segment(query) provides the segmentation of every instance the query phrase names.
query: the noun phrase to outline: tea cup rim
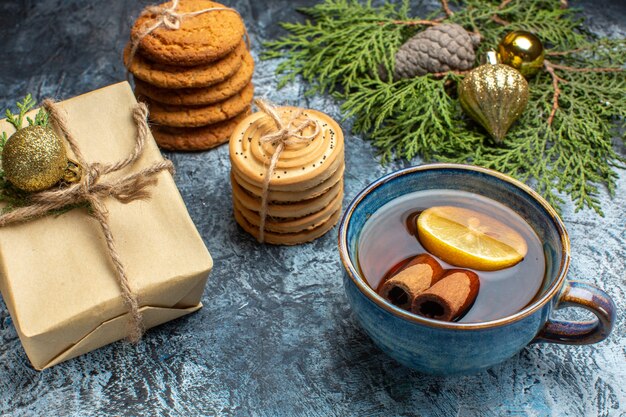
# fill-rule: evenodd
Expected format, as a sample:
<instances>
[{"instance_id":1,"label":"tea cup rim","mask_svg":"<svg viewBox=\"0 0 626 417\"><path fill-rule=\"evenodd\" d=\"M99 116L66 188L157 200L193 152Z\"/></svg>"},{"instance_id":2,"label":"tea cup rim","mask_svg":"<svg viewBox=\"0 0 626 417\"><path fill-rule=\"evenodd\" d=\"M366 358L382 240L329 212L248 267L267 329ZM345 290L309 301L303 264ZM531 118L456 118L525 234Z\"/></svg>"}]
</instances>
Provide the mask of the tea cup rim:
<instances>
[{"instance_id":1,"label":"tea cup rim","mask_svg":"<svg viewBox=\"0 0 626 417\"><path fill-rule=\"evenodd\" d=\"M448 163L433 163L409 167L394 171L375 180L362 190L352 201L347 208L340 222L338 236L338 243L341 261L346 272L352 281L361 292L375 304L393 314L406 320L431 327L459 330L473 330L491 328L510 324L523 319L535 313L556 296L564 284L569 267L570 259L570 243L568 233L563 222L554 208L540 195L527 185L507 175L497 171L472 165ZM449 169L462 170L478 172L494 177L511 184L525 192L540 204L551 218L559 234L562 248L562 253L558 276L540 298L516 313L494 320L468 323L446 322L415 315L388 302L368 285L357 270L349 255L347 240L347 232L353 213L364 198L377 188L394 179L414 172L434 170L446 170Z\"/></svg>"}]
</instances>

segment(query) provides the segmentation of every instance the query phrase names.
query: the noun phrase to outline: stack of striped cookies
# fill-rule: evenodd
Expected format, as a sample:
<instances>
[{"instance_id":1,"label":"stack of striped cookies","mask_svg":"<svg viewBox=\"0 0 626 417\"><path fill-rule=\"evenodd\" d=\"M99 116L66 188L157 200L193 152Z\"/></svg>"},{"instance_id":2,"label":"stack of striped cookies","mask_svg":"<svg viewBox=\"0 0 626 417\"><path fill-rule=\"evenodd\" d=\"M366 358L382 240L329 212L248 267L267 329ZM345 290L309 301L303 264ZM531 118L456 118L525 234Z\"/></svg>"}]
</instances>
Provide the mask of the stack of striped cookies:
<instances>
[{"instance_id":1,"label":"stack of striped cookies","mask_svg":"<svg viewBox=\"0 0 626 417\"><path fill-rule=\"evenodd\" d=\"M272 172L268 170L277 147L277 143L265 142L261 139L279 130L276 122L264 112L257 112L246 118L237 126L230 139L231 179L233 195L234 213L236 221L244 230L260 240L271 244L294 245L314 240L329 231L339 220L342 206L344 162L344 143L343 134L338 124L328 116L315 110L303 110L292 107L280 107L275 109L286 125L296 116L290 126L296 126L308 119L317 121L319 128L317 135L311 140L300 143L287 143L281 153ZM270 178L267 196L267 205L264 232L261 237L263 190L264 180L268 173ZM313 135L316 129L310 126L302 130L302 135Z\"/></svg>"},{"instance_id":2,"label":"stack of striped cookies","mask_svg":"<svg viewBox=\"0 0 626 417\"><path fill-rule=\"evenodd\" d=\"M246 44L244 23L237 12L218 3L205 0L180 0L175 12L183 16L178 29L159 27L146 35L146 27L150 27L157 17L144 13L136 21L131 32L131 39L139 45L135 53L131 54L132 42L125 49L124 56L127 67L134 76L136 95L149 106L154 138L162 148L172 150L205 150L226 142L237 124L249 114L253 93L252 79L254 63ZM189 14L207 9L215 9L195 15ZM172 7L170 2L157 7Z\"/></svg>"}]
</instances>

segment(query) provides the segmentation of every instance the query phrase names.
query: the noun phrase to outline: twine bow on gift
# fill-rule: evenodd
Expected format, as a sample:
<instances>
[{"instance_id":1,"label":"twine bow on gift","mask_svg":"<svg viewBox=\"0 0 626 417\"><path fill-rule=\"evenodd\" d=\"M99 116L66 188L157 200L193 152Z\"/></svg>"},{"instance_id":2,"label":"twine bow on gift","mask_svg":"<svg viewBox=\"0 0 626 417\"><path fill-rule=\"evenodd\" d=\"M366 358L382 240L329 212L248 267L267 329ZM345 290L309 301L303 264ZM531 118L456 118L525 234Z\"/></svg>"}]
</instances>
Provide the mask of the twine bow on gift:
<instances>
[{"instance_id":1,"label":"twine bow on gift","mask_svg":"<svg viewBox=\"0 0 626 417\"><path fill-rule=\"evenodd\" d=\"M272 104L260 99L255 99L255 104L260 111L272 118L278 130L267 134L263 136L259 139L260 144L270 144L276 147L268 165L264 178L262 189L261 199L259 242L263 243L265 236L265 228L268 206L269 188L271 177L275 170L278 161L285 147L289 145L308 143L315 139L321 131L319 121L307 118L300 123L296 124L297 120L304 114L304 110L300 109L288 122L283 121L276 109ZM314 126L314 132L308 135L301 133L309 126Z\"/></svg>"},{"instance_id":2,"label":"twine bow on gift","mask_svg":"<svg viewBox=\"0 0 626 417\"><path fill-rule=\"evenodd\" d=\"M132 342L140 341L144 328L137 295L131 290L126 270L117 250L108 219L108 211L103 200L107 198L113 198L124 204L151 197L147 189L157 183L157 174L163 171L174 172L173 164L167 160L157 162L138 172L106 181L103 176L120 171L134 164L141 156L150 131L147 123L148 111L145 104L139 103L133 109L133 120L137 129L135 149L125 158L113 164L87 163L75 139L69 130L65 116L52 100L44 100L43 106L60 132L66 139L79 164L84 172L80 181L66 187L43 191L29 195L27 205L14 208L0 216L0 227L29 221L64 209L87 204L90 211L90 215L98 221L103 232L109 255L114 267L116 278L120 287L123 300L129 311L130 316L128 338Z\"/></svg>"},{"instance_id":3,"label":"twine bow on gift","mask_svg":"<svg viewBox=\"0 0 626 417\"><path fill-rule=\"evenodd\" d=\"M215 7L207 8L191 12L178 13L179 0L172 0L170 8L164 5L155 5L146 7L139 16L139 18L147 16L155 20L153 23L148 25L138 34L131 39L131 48L128 58L125 63L126 67L129 68L136 54L142 40L157 29L161 28L165 28L169 30L176 30L180 29L182 22L185 18L197 16L206 13L217 11L229 11L237 14L243 22L243 19L238 11L232 8L224 7ZM249 50L250 44L250 39L244 23L244 29L246 42Z\"/></svg>"}]
</instances>

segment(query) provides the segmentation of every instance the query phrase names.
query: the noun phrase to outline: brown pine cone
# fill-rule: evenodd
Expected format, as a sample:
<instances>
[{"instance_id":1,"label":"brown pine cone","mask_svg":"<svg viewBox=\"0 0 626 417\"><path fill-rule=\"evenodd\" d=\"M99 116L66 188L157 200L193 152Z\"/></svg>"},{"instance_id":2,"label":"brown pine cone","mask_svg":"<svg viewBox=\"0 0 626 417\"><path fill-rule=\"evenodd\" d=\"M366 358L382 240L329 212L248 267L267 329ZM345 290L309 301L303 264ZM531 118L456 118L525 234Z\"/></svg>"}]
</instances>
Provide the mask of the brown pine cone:
<instances>
[{"instance_id":1,"label":"brown pine cone","mask_svg":"<svg viewBox=\"0 0 626 417\"><path fill-rule=\"evenodd\" d=\"M468 32L458 24L440 24L429 28L413 36L400 47L395 56L395 70L394 79L411 78L429 73L435 73L453 70L468 70L474 66L475 56L474 49L480 41L480 35Z\"/></svg>"}]
</instances>

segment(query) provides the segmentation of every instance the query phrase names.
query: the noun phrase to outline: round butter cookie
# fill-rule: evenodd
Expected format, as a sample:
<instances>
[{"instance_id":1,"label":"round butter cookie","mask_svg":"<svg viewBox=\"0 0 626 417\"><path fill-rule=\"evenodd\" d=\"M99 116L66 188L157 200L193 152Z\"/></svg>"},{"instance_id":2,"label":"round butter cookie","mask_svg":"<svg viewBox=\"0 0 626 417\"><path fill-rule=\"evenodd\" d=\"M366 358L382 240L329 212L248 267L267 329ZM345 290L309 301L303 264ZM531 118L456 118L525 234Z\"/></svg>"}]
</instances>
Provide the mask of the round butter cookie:
<instances>
[{"instance_id":1,"label":"round butter cookie","mask_svg":"<svg viewBox=\"0 0 626 417\"><path fill-rule=\"evenodd\" d=\"M209 11L198 15L183 17L179 28L175 30L164 27L160 27L142 38L139 45L139 49L144 56L155 62L180 66L193 66L203 64L220 59L234 50L243 38L245 31L244 24L239 14L233 9L229 10ZM180 0L178 7L175 12L179 14L189 13L211 8L228 8L222 4L206 0ZM131 39L138 39L145 30L156 22L159 16L143 15L136 20L131 30ZM173 6L171 1L160 5L160 7L167 8Z\"/></svg>"},{"instance_id":2,"label":"round butter cookie","mask_svg":"<svg viewBox=\"0 0 626 417\"><path fill-rule=\"evenodd\" d=\"M280 191L269 189L268 194L268 202L296 202L311 199L323 194L329 190L333 186L343 179L343 175L345 167L342 162L340 167L334 171L330 177L321 183L311 188L299 191ZM260 198L262 195L262 188L250 183L239 174L236 170L232 169L231 173L237 183L249 193Z\"/></svg>"},{"instance_id":3,"label":"round butter cookie","mask_svg":"<svg viewBox=\"0 0 626 417\"><path fill-rule=\"evenodd\" d=\"M337 210L325 223L313 229L295 233L278 233L266 231L264 235L264 242L277 245L296 245L312 241L322 236L333 228L340 218L341 210ZM239 211L235 208L234 213L235 219L242 229L256 238L259 239L259 228L251 225Z\"/></svg>"},{"instance_id":4,"label":"round butter cookie","mask_svg":"<svg viewBox=\"0 0 626 417\"><path fill-rule=\"evenodd\" d=\"M343 193L343 182L340 181L325 193L312 199L298 202L277 204L278 203L268 204L267 209L267 217L282 218L297 218L309 215L318 212L333 202L337 196ZM250 195L234 181L231 183L232 187L233 197L239 201L241 205L250 210L260 212L261 208L261 199Z\"/></svg>"},{"instance_id":5,"label":"round butter cookie","mask_svg":"<svg viewBox=\"0 0 626 417\"><path fill-rule=\"evenodd\" d=\"M253 84L249 83L243 90L231 97L223 101L206 106L198 107L174 106L162 104L143 96L139 96L140 100L147 103L150 111L150 118L153 123L166 126L175 127L200 127L230 119L242 113L250 104L252 100L254 92Z\"/></svg>"},{"instance_id":6,"label":"round butter cookie","mask_svg":"<svg viewBox=\"0 0 626 417\"><path fill-rule=\"evenodd\" d=\"M231 119L202 127L192 128L180 128L161 126L152 126L152 132L157 143L162 149L176 151L196 151L207 150L215 147L227 142L235 127L246 117L251 113L249 108L241 114Z\"/></svg>"},{"instance_id":7,"label":"round butter cookie","mask_svg":"<svg viewBox=\"0 0 626 417\"><path fill-rule=\"evenodd\" d=\"M265 230L278 233L294 233L314 229L327 222L336 211L341 210L342 205L343 193L339 193L328 205L321 210L317 212L303 217L282 219L278 218L267 218L265 224ZM258 228L261 220L259 213L248 209L241 204L235 197L233 201L234 206L250 224Z\"/></svg>"},{"instance_id":8,"label":"round butter cookie","mask_svg":"<svg viewBox=\"0 0 626 417\"><path fill-rule=\"evenodd\" d=\"M217 84L202 88L166 89L153 86L139 80L135 80L135 90L136 94L145 96L160 103L172 105L185 106L196 106L207 105L222 101L234 95L239 92L250 83L254 70L254 62L250 53L245 53L243 59L243 63L239 70L231 77Z\"/></svg>"},{"instance_id":9,"label":"round butter cookie","mask_svg":"<svg viewBox=\"0 0 626 417\"><path fill-rule=\"evenodd\" d=\"M239 70L243 63L244 54L248 54L245 42L241 41L235 50L218 61L207 64L191 67L183 67L158 63L153 62L145 58L138 52L129 65L129 70L134 76L136 80L141 80L155 87L172 89L185 88L198 88L205 87L219 83L229 78ZM124 51L124 62L128 63L130 47L128 44Z\"/></svg>"},{"instance_id":10,"label":"round butter cookie","mask_svg":"<svg viewBox=\"0 0 626 417\"><path fill-rule=\"evenodd\" d=\"M269 183L270 189L280 191L302 191L316 186L328 179L343 163L344 147L343 134L338 124L326 114L313 110L305 110L293 124L304 122L307 118L315 120L319 123L320 131L314 139L305 143L287 145L281 154ZM268 167L277 146L269 143L262 144L260 138L277 130L276 122L262 111L253 114L239 124L231 137L229 148L232 169L248 182L261 188ZM293 107L278 107L277 112L286 123L299 113L300 109ZM310 126L303 130L302 135L314 134L315 129Z\"/></svg>"}]
</instances>

